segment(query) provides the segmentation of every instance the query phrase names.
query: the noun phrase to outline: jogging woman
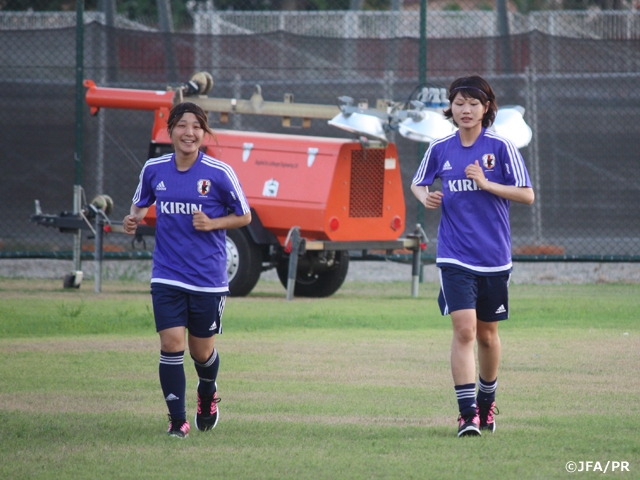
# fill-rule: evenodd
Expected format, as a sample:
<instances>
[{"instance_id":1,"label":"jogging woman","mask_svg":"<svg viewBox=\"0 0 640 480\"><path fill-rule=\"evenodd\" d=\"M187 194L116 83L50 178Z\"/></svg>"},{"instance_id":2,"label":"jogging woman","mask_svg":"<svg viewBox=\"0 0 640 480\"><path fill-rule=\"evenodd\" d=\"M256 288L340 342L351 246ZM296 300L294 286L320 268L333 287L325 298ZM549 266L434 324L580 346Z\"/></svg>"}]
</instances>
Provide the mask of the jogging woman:
<instances>
[{"instance_id":1,"label":"jogging woman","mask_svg":"<svg viewBox=\"0 0 640 480\"><path fill-rule=\"evenodd\" d=\"M451 350L451 370L459 408L458 436L480 435L482 430L495 431L495 398L501 349L498 327L499 321L507 319L509 314L508 287L512 268L509 206L511 201L527 204L533 204L534 194L526 167L518 150L511 142L488 129L494 121L497 110L496 98L490 85L479 76L457 78L449 87L450 108L444 114L458 127L458 131L431 143L413 179L411 190L419 201L428 209L443 208L438 233L436 264L439 269L441 288L438 300L442 314L451 316L453 335ZM479 366L478 391L476 395L476 364L474 350L476 340ZM442 191L429 191L436 177L442 181Z\"/></svg>"},{"instance_id":2,"label":"jogging woman","mask_svg":"<svg viewBox=\"0 0 640 480\"><path fill-rule=\"evenodd\" d=\"M172 107L168 118L168 130L175 153L148 160L142 170L129 215L123 219L124 231L132 235L152 204L156 204L157 219L151 283L151 290L156 328L160 338L159 378L169 414L168 435L185 438L191 429L186 416L186 382L183 361L187 343L198 375L196 425L199 430L206 431L215 427L219 418L216 380L219 366L219 356L214 344L215 335L222 332L222 315L229 290L226 268L225 230L245 226L252 221L249 206L234 171L226 164L202 153L200 149L205 135L215 136L208 125L206 113L197 105L187 102Z\"/></svg>"}]
</instances>

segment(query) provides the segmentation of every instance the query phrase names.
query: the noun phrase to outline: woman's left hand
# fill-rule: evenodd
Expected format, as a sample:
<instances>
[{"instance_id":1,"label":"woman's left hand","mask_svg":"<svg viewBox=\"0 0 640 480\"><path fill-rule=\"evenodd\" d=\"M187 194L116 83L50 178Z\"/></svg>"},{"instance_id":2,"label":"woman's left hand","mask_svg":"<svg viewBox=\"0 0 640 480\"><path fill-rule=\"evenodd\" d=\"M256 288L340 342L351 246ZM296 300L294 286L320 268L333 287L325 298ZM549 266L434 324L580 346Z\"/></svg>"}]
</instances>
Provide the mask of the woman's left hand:
<instances>
[{"instance_id":1,"label":"woman's left hand","mask_svg":"<svg viewBox=\"0 0 640 480\"><path fill-rule=\"evenodd\" d=\"M193 211L193 225L196 230L205 232L213 230L212 220L205 214L201 211Z\"/></svg>"},{"instance_id":2,"label":"woman's left hand","mask_svg":"<svg viewBox=\"0 0 640 480\"><path fill-rule=\"evenodd\" d=\"M468 165L465 169L465 173L468 178L474 180L478 187L482 190L487 190L489 183L485 176L482 168L477 159L474 164Z\"/></svg>"}]
</instances>

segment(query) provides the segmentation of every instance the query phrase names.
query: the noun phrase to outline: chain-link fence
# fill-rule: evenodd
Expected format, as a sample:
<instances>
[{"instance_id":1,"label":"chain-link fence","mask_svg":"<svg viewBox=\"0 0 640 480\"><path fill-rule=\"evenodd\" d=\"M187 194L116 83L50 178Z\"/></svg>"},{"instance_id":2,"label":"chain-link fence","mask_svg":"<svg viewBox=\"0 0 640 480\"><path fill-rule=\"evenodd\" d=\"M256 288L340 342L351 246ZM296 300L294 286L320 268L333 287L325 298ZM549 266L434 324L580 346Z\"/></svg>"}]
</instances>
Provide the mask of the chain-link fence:
<instances>
[{"instance_id":1,"label":"chain-link fence","mask_svg":"<svg viewBox=\"0 0 640 480\"><path fill-rule=\"evenodd\" d=\"M507 24L499 22L495 11L439 11L427 11L426 78L429 83L445 87L456 77L476 73L488 79L496 91L500 105L516 104L525 107L525 119L533 130L533 141L522 151L537 193L534 206L511 205L515 258L527 259L544 253L578 259L640 260L640 176L637 143L640 133L640 15L634 10L619 12L509 12ZM418 9L401 11L261 12L213 11L202 6L192 9L191 32L165 32L117 16L109 22L101 12L86 12L84 34L84 76L102 86L157 90L182 84L196 71L210 71L215 82L211 96L249 99L258 83L265 100L282 101L285 93L294 93L296 103L336 104L337 97L345 94L354 98L408 100L420 82L420 15ZM65 255L72 250L72 236L30 222L36 198L46 214L72 210L76 143L76 29L74 12L0 12L0 168L0 257ZM96 194L109 194L115 201L114 219L120 219L127 213L141 167L148 156L154 112L104 109L94 118L85 105L83 118L82 185L88 201ZM424 146L392 134L399 151L407 206L407 231L419 220L431 239L436 239L438 212L421 212L408 189ZM349 134L316 120L309 129L285 128L277 117L231 115L228 125L211 116L212 126L250 131L344 137ZM105 241L106 252L132 250L129 236L111 234ZM86 249L92 249L92 242L85 237Z\"/></svg>"}]
</instances>

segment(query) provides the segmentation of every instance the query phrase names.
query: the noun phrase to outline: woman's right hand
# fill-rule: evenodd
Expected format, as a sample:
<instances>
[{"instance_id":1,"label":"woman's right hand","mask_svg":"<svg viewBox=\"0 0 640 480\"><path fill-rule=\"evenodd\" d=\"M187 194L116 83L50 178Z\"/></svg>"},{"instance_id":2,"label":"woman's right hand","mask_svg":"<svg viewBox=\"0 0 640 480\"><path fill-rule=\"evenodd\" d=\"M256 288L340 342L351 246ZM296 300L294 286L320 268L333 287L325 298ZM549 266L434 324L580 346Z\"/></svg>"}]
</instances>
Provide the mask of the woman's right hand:
<instances>
[{"instance_id":1,"label":"woman's right hand","mask_svg":"<svg viewBox=\"0 0 640 480\"><path fill-rule=\"evenodd\" d=\"M440 207L442 203L443 193L440 191L435 191L431 192L427 192L424 203L425 208L430 209L436 209Z\"/></svg>"},{"instance_id":2,"label":"woman's right hand","mask_svg":"<svg viewBox=\"0 0 640 480\"><path fill-rule=\"evenodd\" d=\"M123 222L123 228L124 232L131 235L135 234L136 229L139 222L138 223L137 216L135 215L131 214L124 217Z\"/></svg>"}]
</instances>

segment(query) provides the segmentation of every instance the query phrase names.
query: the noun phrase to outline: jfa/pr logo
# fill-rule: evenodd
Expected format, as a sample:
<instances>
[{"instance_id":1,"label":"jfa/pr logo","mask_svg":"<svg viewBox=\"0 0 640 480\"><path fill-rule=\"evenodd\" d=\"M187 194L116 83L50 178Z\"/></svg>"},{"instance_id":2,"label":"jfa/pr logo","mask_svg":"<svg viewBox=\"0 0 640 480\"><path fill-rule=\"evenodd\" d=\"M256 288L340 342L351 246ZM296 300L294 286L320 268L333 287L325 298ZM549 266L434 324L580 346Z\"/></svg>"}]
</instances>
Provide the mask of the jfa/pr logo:
<instances>
[{"instance_id":1,"label":"jfa/pr logo","mask_svg":"<svg viewBox=\"0 0 640 480\"><path fill-rule=\"evenodd\" d=\"M565 467L568 473L591 472L598 472L602 473L613 472L629 472L629 462L625 461L607 461L606 463L597 461L577 461L579 462L568 461Z\"/></svg>"}]
</instances>

